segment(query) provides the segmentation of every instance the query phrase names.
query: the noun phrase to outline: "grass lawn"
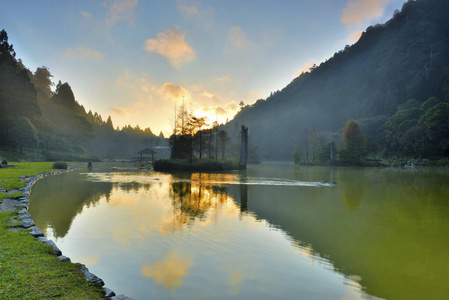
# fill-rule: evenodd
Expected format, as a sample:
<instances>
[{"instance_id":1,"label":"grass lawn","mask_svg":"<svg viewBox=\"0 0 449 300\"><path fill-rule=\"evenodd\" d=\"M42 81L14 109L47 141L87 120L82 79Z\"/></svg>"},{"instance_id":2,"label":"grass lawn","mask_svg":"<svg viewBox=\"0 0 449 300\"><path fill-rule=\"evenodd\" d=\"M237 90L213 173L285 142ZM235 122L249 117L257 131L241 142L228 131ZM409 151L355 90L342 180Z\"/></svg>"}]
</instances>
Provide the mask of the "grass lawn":
<instances>
[{"instance_id":1,"label":"grass lawn","mask_svg":"<svg viewBox=\"0 0 449 300\"><path fill-rule=\"evenodd\" d=\"M61 262L53 253L53 248L37 241L25 230L11 231L6 229L18 223L15 217L17 212L0 212L0 299L50 299L54 298L63 299L102 299L104 294L102 288L86 281L78 266L74 264ZM13 163L17 167L0 169L0 189L10 189L26 186L16 177L23 176L32 176L47 172L53 171L51 162L47 163ZM6 194L0 193L1 200Z\"/></svg>"}]
</instances>

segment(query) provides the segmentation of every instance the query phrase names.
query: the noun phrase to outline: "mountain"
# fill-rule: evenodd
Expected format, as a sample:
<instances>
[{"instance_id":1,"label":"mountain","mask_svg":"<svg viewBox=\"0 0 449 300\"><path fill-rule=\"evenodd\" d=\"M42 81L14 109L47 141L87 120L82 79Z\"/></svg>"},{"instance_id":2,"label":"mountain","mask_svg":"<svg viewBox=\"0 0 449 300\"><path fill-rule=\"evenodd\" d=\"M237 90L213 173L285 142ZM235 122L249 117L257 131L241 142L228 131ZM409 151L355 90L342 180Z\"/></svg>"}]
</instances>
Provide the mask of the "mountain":
<instances>
[{"instance_id":1,"label":"mountain","mask_svg":"<svg viewBox=\"0 0 449 300\"><path fill-rule=\"evenodd\" d=\"M360 124L374 154L393 154L408 148L403 145L394 146L385 132L385 124L401 110L410 108L407 103L413 103L420 113L415 121L406 126L396 142L402 141L404 133L414 126L422 126L430 137L424 116L428 112L421 107L431 97L435 97L439 100L435 104L447 103L449 99L449 9L449 0L410 0L405 3L400 11L396 10L392 19L385 23L368 27L361 36L358 42L336 53L329 59L299 76L283 89L273 93L265 100L259 100L251 106L244 107L225 127L230 134L236 137L242 124L249 128L250 143L256 146L263 159L290 159L295 146L300 149L303 156L307 153L310 161L315 150L333 140L337 145L341 144L341 130L349 120L354 119ZM442 139L437 141L427 137L435 145L433 154L445 157L449 145L438 148L437 145L449 140L449 132L444 131Z\"/></svg>"}]
</instances>

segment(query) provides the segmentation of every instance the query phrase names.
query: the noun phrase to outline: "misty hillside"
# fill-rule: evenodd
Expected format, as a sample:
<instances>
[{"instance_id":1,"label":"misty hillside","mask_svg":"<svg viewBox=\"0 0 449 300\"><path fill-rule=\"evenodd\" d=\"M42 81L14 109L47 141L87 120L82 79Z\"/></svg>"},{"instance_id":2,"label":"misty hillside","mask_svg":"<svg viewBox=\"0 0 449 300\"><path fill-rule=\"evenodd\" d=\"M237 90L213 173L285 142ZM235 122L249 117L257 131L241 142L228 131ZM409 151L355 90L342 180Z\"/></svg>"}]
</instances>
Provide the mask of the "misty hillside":
<instances>
[{"instance_id":1,"label":"misty hillside","mask_svg":"<svg viewBox=\"0 0 449 300\"><path fill-rule=\"evenodd\" d=\"M351 119L358 120L367 138L373 153L379 153L388 149L383 137L384 125L399 109L404 109L404 103L411 99L415 99L414 105L418 107L430 97L435 97L442 101L448 100L449 94L449 14L449 0L418 0L405 3L400 11L396 11L392 19L385 23L368 27L358 42L334 54L332 58L296 78L282 90L275 92L269 97L243 109L226 126L227 131L236 137L241 125L249 126L250 143L258 147L259 154L265 159L291 159L291 155L295 147L301 148L303 153L310 150L303 148L312 131L321 137L320 143L335 141L338 146L341 129Z\"/></svg>"}]
</instances>

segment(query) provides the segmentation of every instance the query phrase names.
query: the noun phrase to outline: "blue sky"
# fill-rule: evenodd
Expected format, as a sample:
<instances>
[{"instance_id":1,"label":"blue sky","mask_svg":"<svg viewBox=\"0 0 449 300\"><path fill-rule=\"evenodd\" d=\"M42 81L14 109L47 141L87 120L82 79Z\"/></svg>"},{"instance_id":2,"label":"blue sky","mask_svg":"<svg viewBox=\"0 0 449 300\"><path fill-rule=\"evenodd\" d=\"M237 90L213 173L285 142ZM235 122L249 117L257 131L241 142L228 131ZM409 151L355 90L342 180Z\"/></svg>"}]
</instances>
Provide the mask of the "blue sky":
<instances>
[{"instance_id":1,"label":"blue sky","mask_svg":"<svg viewBox=\"0 0 449 300\"><path fill-rule=\"evenodd\" d=\"M250 104L261 98L265 98L272 92L283 88L304 70L325 60L348 44L353 44L366 27L390 19L394 10L402 8L403 0L306 0L273 1L202 0L195 1L145 0L87 0L67 1L45 0L38 1L20 0L0 0L0 27L6 30L18 56L31 71L41 66L48 66L56 81L69 82L78 102L88 110L97 111L106 119L110 114L115 125L122 126L129 124L150 127L155 134L161 131L166 135L170 133L175 104L185 103L195 114L208 116L210 124L216 120L223 122L237 113L239 101Z\"/></svg>"}]
</instances>

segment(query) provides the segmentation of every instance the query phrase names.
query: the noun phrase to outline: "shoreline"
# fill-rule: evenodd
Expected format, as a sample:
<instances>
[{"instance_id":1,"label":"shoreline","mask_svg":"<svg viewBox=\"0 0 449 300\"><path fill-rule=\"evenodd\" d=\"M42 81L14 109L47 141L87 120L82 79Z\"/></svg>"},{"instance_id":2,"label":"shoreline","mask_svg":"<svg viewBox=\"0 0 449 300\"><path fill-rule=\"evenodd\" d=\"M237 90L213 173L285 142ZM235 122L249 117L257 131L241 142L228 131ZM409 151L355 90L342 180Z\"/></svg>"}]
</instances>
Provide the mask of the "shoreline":
<instances>
[{"instance_id":1,"label":"shoreline","mask_svg":"<svg viewBox=\"0 0 449 300\"><path fill-rule=\"evenodd\" d=\"M40 179L53 175L57 175L75 170L74 168L68 168L70 169L43 173L38 175L30 177L24 176L17 177L26 183L26 186L12 190L8 193L12 194L14 192L22 192L21 196L17 198L4 198L1 204L0 212L14 211L17 210L17 217L21 224L17 226L10 227L8 230L17 230L26 229L35 239L35 241L41 242L52 247L53 249L53 254L56 255L59 260L63 262L72 263L70 258L63 255L61 250L59 249L54 241L46 238L41 230L36 226L29 213L28 214L29 200L32 186ZM73 263L73 264L80 266L80 269L87 281L102 287L105 293L103 299L118 300L134 300L122 294L116 295L114 291L108 288L104 287L105 284L103 280L89 271L85 265L80 263Z\"/></svg>"}]
</instances>

